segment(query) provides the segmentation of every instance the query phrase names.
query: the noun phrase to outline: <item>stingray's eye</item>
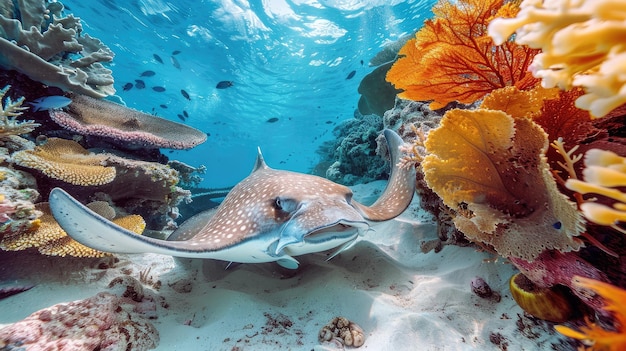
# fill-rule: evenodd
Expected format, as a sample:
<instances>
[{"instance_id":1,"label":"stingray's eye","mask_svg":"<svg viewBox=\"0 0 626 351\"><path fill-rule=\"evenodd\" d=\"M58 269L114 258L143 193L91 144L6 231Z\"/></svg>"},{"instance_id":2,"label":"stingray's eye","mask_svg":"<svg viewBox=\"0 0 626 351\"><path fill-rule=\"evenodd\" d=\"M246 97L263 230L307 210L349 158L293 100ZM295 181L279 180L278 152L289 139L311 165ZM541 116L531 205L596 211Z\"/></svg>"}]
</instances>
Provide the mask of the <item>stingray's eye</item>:
<instances>
[{"instance_id":1,"label":"stingray's eye","mask_svg":"<svg viewBox=\"0 0 626 351\"><path fill-rule=\"evenodd\" d=\"M274 205L276 209L287 212L291 212L295 211L296 207L296 202L295 200L281 197L276 197L274 201Z\"/></svg>"}]
</instances>

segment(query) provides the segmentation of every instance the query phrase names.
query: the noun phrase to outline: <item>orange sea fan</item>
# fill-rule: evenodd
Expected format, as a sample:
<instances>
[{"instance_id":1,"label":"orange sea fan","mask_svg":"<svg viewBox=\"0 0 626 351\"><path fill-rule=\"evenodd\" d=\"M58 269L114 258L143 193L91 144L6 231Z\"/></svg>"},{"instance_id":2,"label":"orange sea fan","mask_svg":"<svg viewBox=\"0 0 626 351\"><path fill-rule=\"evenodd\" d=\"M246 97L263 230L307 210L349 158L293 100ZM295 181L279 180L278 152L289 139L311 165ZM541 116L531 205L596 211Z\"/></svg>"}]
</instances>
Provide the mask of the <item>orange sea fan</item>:
<instances>
[{"instance_id":1,"label":"orange sea fan","mask_svg":"<svg viewBox=\"0 0 626 351\"><path fill-rule=\"evenodd\" d=\"M592 279L581 277L576 277L573 284L592 291L602 297L605 303L604 310L611 312L614 319L614 324L615 330L607 330L588 320L586 326L581 327L579 331L560 325L554 327L558 332L566 336L580 340L586 345L591 347L587 350L615 351L622 350L626 350L626 303L626 291L610 284Z\"/></svg>"},{"instance_id":2,"label":"orange sea fan","mask_svg":"<svg viewBox=\"0 0 626 351\"><path fill-rule=\"evenodd\" d=\"M504 0L462 0L455 2L443 0L434 6L433 11L436 17L425 22L424 27L416 34L416 38L408 41L398 54L402 57L393 65L387 75L387 80L403 91L399 96L406 99L421 101L432 100L430 109L438 109L455 100L464 103L472 103L495 89L507 86L515 86L522 90L534 86L538 82L527 69L533 58L539 51L509 41L497 47L487 34L487 26L494 16L505 17L514 17L519 9L515 1L503 5Z\"/></svg>"}]
</instances>

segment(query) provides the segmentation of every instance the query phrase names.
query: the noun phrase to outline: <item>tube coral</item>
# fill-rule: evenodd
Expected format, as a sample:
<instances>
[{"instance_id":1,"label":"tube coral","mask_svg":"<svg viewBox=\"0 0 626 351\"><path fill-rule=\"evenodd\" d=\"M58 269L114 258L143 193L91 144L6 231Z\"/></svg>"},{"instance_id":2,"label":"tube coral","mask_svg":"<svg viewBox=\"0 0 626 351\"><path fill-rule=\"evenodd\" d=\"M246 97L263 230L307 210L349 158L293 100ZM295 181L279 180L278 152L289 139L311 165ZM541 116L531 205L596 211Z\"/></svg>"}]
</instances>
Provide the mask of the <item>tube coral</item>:
<instances>
[{"instance_id":1,"label":"tube coral","mask_svg":"<svg viewBox=\"0 0 626 351\"><path fill-rule=\"evenodd\" d=\"M399 52L400 57L387 74L387 80L403 91L398 97L419 101L432 101L430 109L438 109L455 100L464 103L472 103L495 89L513 85L522 90L533 86L538 82L527 70L529 64L538 51L509 42L497 47L487 35L487 26L494 16L514 17L518 9L514 1L503 5L504 0L463 0L461 1L441 1L434 6L435 19L426 21L423 28L417 33L415 38L408 41Z\"/></svg>"},{"instance_id":2,"label":"tube coral","mask_svg":"<svg viewBox=\"0 0 626 351\"><path fill-rule=\"evenodd\" d=\"M626 34L626 2L613 0L547 0L543 1L525 0L520 5L521 9L516 18L502 18L494 19L489 26L488 32L496 44L508 45L510 36L515 33L515 43L543 50L534 59L530 67L534 76L541 79L544 87L558 87L566 90L576 86L584 88L586 94L578 98L576 102L577 107L590 111L593 116L598 117L604 116L614 109L626 103L626 47L623 39Z\"/></svg>"},{"instance_id":3,"label":"tube coral","mask_svg":"<svg viewBox=\"0 0 626 351\"><path fill-rule=\"evenodd\" d=\"M585 156L585 163L586 167L583 171L584 181L576 179L568 179L565 184L568 189L573 190L582 194L589 194L591 193L601 195L615 201L613 205L609 206L597 202L587 201L581 204L580 208L586 218L592 222L602 225L611 227L626 234L626 230L618 226L619 222L626 222L626 194L617 188L626 186L626 158L609 151L598 149L590 149Z\"/></svg>"}]
</instances>

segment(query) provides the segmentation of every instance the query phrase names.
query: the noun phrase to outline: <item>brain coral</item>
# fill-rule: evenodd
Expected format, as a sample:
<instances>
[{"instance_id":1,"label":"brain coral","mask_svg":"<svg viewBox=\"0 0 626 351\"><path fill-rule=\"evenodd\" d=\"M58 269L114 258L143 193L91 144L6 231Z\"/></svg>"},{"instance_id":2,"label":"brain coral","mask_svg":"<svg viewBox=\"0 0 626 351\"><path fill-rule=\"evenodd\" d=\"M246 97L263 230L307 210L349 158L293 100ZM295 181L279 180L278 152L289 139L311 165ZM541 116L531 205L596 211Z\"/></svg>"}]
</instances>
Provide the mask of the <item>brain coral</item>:
<instances>
[{"instance_id":1,"label":"brain coral","mask_svg":"<svg viewBox=\"0 0 626 351\"><path fill-rule=\"evenodd\" d=\"M58 111L51 111L50 116L57 123L63 127L76 133L111 138L118 141L127 147L186 149L192 148L206 141L206 134L198 130L185 125L125 107L119 104L78 94L67 94L73 101L68 107L68 112Z\"/></svg>"},{"instance_id":2,"label":"brain coral","mask_svg":"<svg viewBox=\"0 0 626 351\"><path fill-rule=\"evenodd\" d=\"M99 155L91 153L83 148L76 142L58 138L49 138L45 144L37 147L33 150L24 150L14 153L12 157L14 163L21 166L37 170L52 178L64 181L71 184L83 186L90 186L107 184L113 180L116 175L116 171L114 167L105 167L100 164L106 159L106 155Z\"/></svg>"},{"instance_id":3,"label":"brain coral","mask_svg":"<svg viewBox=\"0 0 626 351\"><path fill-rule=\"evenodd\" d=\"M527 118L513 118L502 111L481 109L475 110L463 110L455 109L447 112L442 120L440 127L431 131L425 143L427 155L421 164L428 186L439 195L447 206L455 210L457 214L454 219L455 226L470 239L490 245L502 256L521 258L531 262L544 250L553 249L566 252L578 249L582 244L574 238L583 230L581 217L574 204L559 192L552 177L544 155L548 145L546 136L539 126Z\"/></svg>"}]
</instances>

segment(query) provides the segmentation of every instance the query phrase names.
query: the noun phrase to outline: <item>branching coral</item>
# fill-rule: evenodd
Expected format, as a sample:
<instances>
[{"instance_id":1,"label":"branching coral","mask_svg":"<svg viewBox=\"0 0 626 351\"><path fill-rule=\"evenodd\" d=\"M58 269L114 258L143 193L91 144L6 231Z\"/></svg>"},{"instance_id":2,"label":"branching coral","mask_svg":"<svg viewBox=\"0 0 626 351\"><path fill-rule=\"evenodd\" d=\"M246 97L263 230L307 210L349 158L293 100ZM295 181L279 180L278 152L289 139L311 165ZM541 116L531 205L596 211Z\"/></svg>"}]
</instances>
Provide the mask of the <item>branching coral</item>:
<instances>
[{"instance_id":1,"label":"branching coral","mask_svg":"<svg viewBox=\"0 0 626 351\"><path fill-rule=\"evenodd\" d=\"M574 86L583 87L586 93L576 101L577 106L590 111L593 116L600 118L626 102L626 47L623 39L626 34L626 2L611 0L548 0L542 1L526 0L520 5L521 9L516 18L505 18L493 20L489 27L489 33L497 44L510 45L509 37L515 32L514 42L543 51L534 58L531 69L535 77L541 78L543 87L558 87L562 89L569 89Z\"/></svg>"},{"instance_id":2,"label":"branching coral","mask_svg":"<svg viewBox=\"0 0 626 351\"><path fill-rule=\"evenodd\" d=\"M626 349L626 303L626 291L610 284L592 279L581 277L575 277L573 284L579 286L580 288L589 290L602 298L604 304L603 309L611 313L613 318L613 326L614 330L608 330L597 324L587 319L587 325L582 326L578 331L565 326L559 325L554 327L558 332L569 337L580 340L590 348L582 348L590 351L594 350L599 351L618 351Z\"/></svg>"},{"instance_id":3,"label":"branching coral","mask_svg":"<svg viewBox=\"0 0 626 351\"><path fill-rule=\"evenodd\" d=\"M566 187L581 194L596 194L601 195L614 201L613 205L609 206L593 201L587 201L579 205L580 209L588 220L598 224L611 227L626 234L626 229L619 226L620 222L626 222L626 193L624 193L618 188L626 186L626 158L609 151L597 149L590 149L585 155L585 163L586 167L583 171L584 181L576 179L569 179L565 182Z\"/></svg>"},{"instance_id":4,"label":"branching coral","mask_svg":"<svg viewBox=\"0 0 626 351\"><path fill-rule=\"evenodd\" d=\"M416 34L416 38L408 41L399 53L400 57L387 74L387 78L396 88L405 90L398 95L403 98L421 101L433 100L430 109L438 109L455 100L464 103L472 103L481 98L492 90L506 86L515 86L522 90L534 86L537 81L527 70L529 64L538 51L509 42L497 47L487 35L487 26L494 15L508 17L514 16L518 10L514 2L509 2L503 5L504 0L463 0L454 2L450 1L441 1L433 8L436 18L425 22L424 27Z\"/></svg>"},{"instance_id":5,"label":"branching coral","mask_svg":"<svg viewBox=\"0 0 626 351\"><path fill-rule=\"evenodd\" d=\"M428 186L440 196L446 205L457 212L454 222L456 227L472 240L490 245L503 256L520 258L531 262L544 251L554 249L565 252L580 249L581 243L574 238L584 230L581 217L574 204L559 192L552 177L544 155L548 145L545 133L528 118L513 118L504 112L484 109L472 110L462 110L454 109L445 114L440 127L431 131L425 143L427 155L421 164Z\"/></svg>"},{"instance_id":6,"label":"branching coral","mask_svg":"<svg viewBox=\"0 0 626 351\"><path fill-rule=\"evenodd\" d=\"M21 121L17 121L17 117L21 115L28 107L23 107L24 97L21 97L15 101L12 101L10 97L6 95L11 86L9 84L0 90L0 137L11 135L16 135L25 134L30 132L40 125L31 120Z\"/></svg>"}]
</instances>

